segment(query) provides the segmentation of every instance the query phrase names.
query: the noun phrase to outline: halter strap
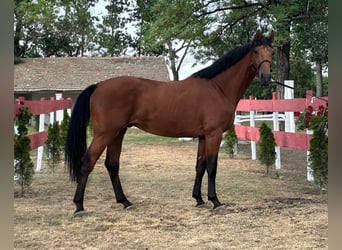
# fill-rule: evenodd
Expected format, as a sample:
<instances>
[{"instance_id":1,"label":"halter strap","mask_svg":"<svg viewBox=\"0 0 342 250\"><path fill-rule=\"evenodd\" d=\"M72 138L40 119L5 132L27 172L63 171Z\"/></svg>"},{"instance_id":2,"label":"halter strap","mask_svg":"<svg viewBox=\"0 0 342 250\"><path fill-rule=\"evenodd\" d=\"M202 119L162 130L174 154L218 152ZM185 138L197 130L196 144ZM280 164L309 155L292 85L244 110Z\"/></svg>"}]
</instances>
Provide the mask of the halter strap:
<instances>
[{"instance_id":1,"label":"halter strap","mask_svg":"<svg viewBox=\"0 0 342 250\"><path fill-rule=\"evenodd\" d=\"M271 67L271 62L270 61L266 59L266 60L261 61L256 69L259 71L260 68L263 63L268 62L270 65ZM254 67L254 64L253 65Z\"/></svg>"}]
</instances>

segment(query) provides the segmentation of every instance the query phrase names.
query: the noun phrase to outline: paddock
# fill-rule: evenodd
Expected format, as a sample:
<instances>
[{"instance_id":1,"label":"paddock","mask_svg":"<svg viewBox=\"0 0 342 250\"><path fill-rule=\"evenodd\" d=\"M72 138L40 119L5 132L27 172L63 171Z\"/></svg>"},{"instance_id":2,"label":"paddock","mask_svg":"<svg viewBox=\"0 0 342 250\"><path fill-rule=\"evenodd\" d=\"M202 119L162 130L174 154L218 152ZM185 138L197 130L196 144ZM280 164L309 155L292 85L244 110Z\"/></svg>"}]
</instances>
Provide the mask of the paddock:
<instances>
[{"instance_id":1,"label":"paddock","mask_svg":"<svg viewBox=\"0 0 342 250\"><path fill-rule=\"evenodd\" d=\"M14 201L14 249L243 249L328 249L328 217L327 194L321 195L319 189L311 182L306 181L306 151L282 148L282 168L270 177L265 177L265 167L256 161L250 159L250 144L240 140L238 155L231 160L221 149L219 157L217 180L217 195L226 206L224 210L214 211L209 203L204 208L196 208L194 200L191 195L195 173L195 157L197 149L197 140L181 142L175 139L164 139L146 134L136 129L129 129L124 142L121 160L121 180L127 196L135 206L129 210L123 210L122 205L115 202L114 196L109 177L103 164L104 156L98 161L93 173L90 175L85 197L86 214L80 217L73 217L73 197L76 183L70 182L63 163L54 173L50 171L46 165L35 174L31 190L22 199L16 195L20 187L15 186ZM206 196L206 180L201 189Z\"/></svg>"}]
</instances>

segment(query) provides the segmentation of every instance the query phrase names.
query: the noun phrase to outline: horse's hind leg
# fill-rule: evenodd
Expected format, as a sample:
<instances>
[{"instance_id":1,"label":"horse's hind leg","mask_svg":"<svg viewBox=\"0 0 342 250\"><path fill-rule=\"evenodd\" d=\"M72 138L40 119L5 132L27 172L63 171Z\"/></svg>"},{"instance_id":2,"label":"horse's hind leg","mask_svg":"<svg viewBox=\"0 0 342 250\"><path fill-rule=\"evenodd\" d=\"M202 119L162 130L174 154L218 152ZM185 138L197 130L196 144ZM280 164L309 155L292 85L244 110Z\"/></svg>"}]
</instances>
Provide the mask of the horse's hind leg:
<instances>
[{"instance_id":1,"label":"horse's hind leg","mask_svg":"<svg viewBox=\"0 0 342 250\"><path fill-rule=\"evenodd\" d=\"M107 138L108 137L105 136L101 137L95 137L87 150L85 154L82 158L82 165L80 170L80 174L77 180L77 186L73 201L76 204L76 208L75 215L79 213L84 211L83 200L84 202L84 195L87 182L89 174L91 173L93 169L96 162L104 150L107 144Z\"/></svg>"},{"instance_id":2,"label":"horse's hind leg","mask_svg":"<svg viewBox=\"0 0 342 250\"><path fill-rule=\"evenodd\" d=\"M122 146L123 137L124 137L126 131L126 127L125 129L122 129L119 133L114 139L107 147L107 153L105 163L105 165L108 171L112 184L116 199L117 203L122 203L124 207L124 208L128 208L132 206L132 202L128 201L123 191L121 183L119 176L119 162Z\"/></svg>"}]
</instances>

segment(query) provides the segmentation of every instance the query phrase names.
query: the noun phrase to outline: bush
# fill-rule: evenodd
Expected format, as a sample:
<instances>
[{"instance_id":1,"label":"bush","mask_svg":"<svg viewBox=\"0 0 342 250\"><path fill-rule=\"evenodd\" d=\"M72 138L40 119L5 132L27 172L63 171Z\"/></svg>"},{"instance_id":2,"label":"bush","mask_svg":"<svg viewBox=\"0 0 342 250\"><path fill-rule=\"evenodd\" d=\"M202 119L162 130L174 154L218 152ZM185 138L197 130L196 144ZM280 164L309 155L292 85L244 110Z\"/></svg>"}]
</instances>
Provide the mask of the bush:
<instances>
[{"instance_id":1,"label":"bush","mask_svg":"<svg viewBox=\"0 0 342 250\"><path fill-rule=\"evenodd\" d=\"M235 132L235 128L233 124L232 127L228 130L227 131L223 139L224 141L224 146L223 144L224 149L228 154L231 157L229 158L234 158L235 148L238 142L238 139Z\"/></svg>"},{"instance_id":2,"label":"bush","mask_svg":"<svg viewBox=\"0 0 342 250\"><path fill-rule=\"evenodd\" d=\"M60 129L61 143L61 147L64 152L65 149L66 141L68 128L69 126L70 121L70 117L67 111L65 109L64 112L63 121L61 123Z\"/></svg>"},{"instance_id":3,"label":"bush","mask_svg":"<svg viewBox=\"0 0 342 250\"><path fill-rule=\"evenodd\" d=\"M264 123L262 123L260 127L260 137L258 155L260 162L266 166L266 173L268 176L269 172L269 168L273 165L274 165L276 157L275 148L276 145L274 136L272 130Z\"/></svg>"},{"instance_id":4,"label":"bush","mask_svg":"<svg viewBox=\"0 0 342 250\"><path fill-rule=\"evenodd\" d=\"M308 106L298 118L297 124L300 129L309 129L313 130L313 137L310 142L309 157L309 163L313 173L315 183L319 185L321 189L323 188L327 188L328 180L328 138L327 134L328 128L328 108L320 105L317 112L314 111L312 106Z\"/></svg>"},{"instance_id":5,"label":"bush","mask_svg":"<svg viewBox=\"0 0 342 250\"><path fill-rule=\"evenodd\" d=\"M316 115L312 116L311 121L311 128L314 130L313 137L310 142L309 156L310 166L313 171L313 175L314 177L315 183L319 185L321 189L327 188L328 184L328 138L327 134L328 128L328 108L322 109Z\"/></svg>"},{"instance_id":6,"label":"bush","mask_svg":"<svg viewBox=\"0 0 342 250\"><path fill-rule=\"evenodd\" d=\"M54 123L49 125L48 128L48 137L46 143L46 149L48 165L54 172L56 165L61 161L62 143L62 139L60 135L60 128L58 122L54 122Z\"/></svg>"},{"instance_id":7,"label":"bush","mask_svg":"<svg viewBox=\"0 0 342 250\"><path fill-rule=\"evenodd\" d=\"M19 109L18 116L16 120L17 129L17 133L14 137L15 142L14 145L14 161L15 159L14 170L15 176L17 176L16 182L21 186L21 196L24 196L24 192L26 188L29 188L32 182L34 173L34 166L32 161L30 157L30 139L27 137L28 131L27 125L32 115L28 112L28 108L24 107Z\"/></svg>"}]
</instances>

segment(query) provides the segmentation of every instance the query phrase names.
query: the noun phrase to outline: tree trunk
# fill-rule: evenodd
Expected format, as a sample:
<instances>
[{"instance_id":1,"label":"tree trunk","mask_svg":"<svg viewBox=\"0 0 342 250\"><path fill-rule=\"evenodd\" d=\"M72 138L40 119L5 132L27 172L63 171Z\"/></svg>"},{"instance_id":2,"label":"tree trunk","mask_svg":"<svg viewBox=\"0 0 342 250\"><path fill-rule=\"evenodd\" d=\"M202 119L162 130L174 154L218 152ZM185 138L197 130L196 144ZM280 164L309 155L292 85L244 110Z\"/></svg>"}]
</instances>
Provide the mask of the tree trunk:
<instances>
[{"instance_id":1,"label":"tree trunk","mask_svg":"<svg viewBox=\"0 0 342 250\"><path fill-rule=\"evenodd\" d=\"M289 78L290 64L289 65L290 53L290 40L282 45L277 47L276 54L277 52L277 56L276 77L276 81L281 82L279 83L284 83L284 80L288 80ZM278 99L283 99L284 97L284 86L278 85L277 84Z\"/></svg>"},{"instance_id":2,"label":"tree trunk","mask_svg":"<svg viewBox=\"0 0 342 250\"><path fill-rule=\"evenodd\" d=\"M316 61L316 95L317 97L321 97L322 95L322 84L323 80L322 71L322 66L320 62L318 61Z\"/></svg>"},{"instance_id":3,"label":"tree trunk","mask_svg":"<svg viewBox=\"0 0 342 250\"><path fill-rule=\"evenodd\" d=\"M179 79L179 75L176 66L176 53L172 46L172 42L170 40L167 44L169 53L170 66L173 78L173 81L178 81Z\"/></svg>"},{"instance_id":4,"label":"tree trunk","mask_svg":"<svg viewBox=\"0 0 342 250\"><path fill-rule=\"evenodd\" d=\"M14 56L18 57L23 56L24 52L24 48L20 46L20 35L22 32L22 23L20 17L18 17L18 16L14 10L17 20L17 21L15 25L14 42Z\"/></svg>"}]
</instances>

